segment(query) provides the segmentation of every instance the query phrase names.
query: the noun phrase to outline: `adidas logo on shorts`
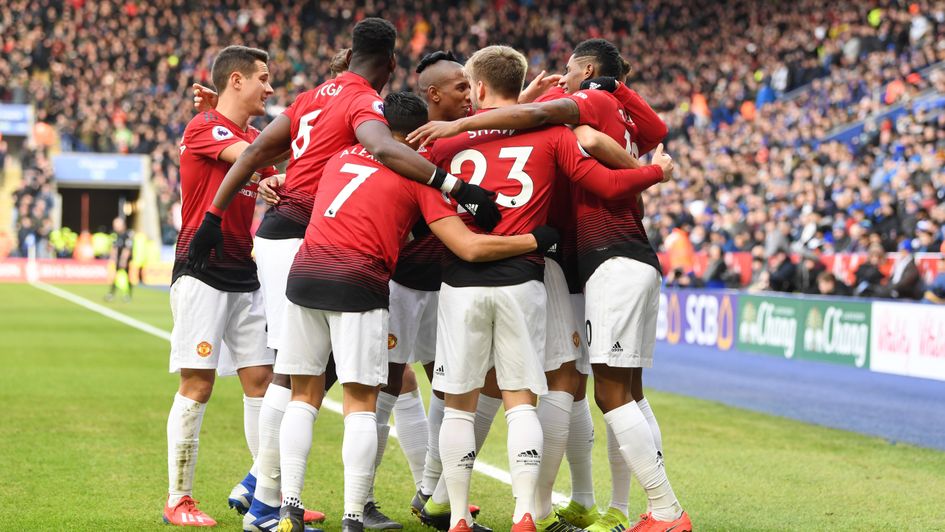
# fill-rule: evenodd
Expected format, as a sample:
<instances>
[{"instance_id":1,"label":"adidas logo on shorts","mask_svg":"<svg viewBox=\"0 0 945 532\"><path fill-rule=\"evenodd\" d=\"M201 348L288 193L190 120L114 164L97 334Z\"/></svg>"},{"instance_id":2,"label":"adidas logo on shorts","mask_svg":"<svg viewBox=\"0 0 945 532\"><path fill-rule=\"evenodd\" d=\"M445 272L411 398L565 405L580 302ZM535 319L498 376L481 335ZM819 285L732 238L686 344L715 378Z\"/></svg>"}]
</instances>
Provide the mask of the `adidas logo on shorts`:
<instances>
[{"instance_id":1,"label":"adidas logo on shorts","mask_svg":"<svg viewBox=\"0 0 945 532\"><path fill-rule=\"evenodd\" d=\"M445 376L445 370L443 364L435 369L434 374L438 376Z\"/></svg>"},{"instance_id":2,"label":"adidas logo on shorts","mask_svg":"<svg viewBox=\"0 0 945 532\"><path fill-rule=\"evenodd\" d=\"M619 341L617 341L612 347L610 352L613 353L622 353L623 349Z\"/></svg>"}]
</instances>

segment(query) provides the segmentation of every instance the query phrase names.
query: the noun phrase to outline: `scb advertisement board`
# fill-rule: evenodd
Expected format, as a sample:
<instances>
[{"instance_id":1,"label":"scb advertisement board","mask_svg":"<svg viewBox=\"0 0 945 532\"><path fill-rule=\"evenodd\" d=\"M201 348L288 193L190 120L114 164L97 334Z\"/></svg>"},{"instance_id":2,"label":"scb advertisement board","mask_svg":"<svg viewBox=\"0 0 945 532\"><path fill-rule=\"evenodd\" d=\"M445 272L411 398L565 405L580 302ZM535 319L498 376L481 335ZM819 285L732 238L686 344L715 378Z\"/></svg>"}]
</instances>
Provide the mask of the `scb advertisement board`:
<instances>
[{"instance_id":1,"label":"scb advertisement board","mask_svg":"<svg viewBox=\"0 0 945 532\"><path fill-rule=\"evenodd\" d=\"M706 346L713 346L721 350L730 350L734 345L736 330L736 313L738 296L730 293L678 290L680 291L665 291L660 294L660 309L657 325L657 339L673 344L680 344Z\"/></svg>"}]
</instances>

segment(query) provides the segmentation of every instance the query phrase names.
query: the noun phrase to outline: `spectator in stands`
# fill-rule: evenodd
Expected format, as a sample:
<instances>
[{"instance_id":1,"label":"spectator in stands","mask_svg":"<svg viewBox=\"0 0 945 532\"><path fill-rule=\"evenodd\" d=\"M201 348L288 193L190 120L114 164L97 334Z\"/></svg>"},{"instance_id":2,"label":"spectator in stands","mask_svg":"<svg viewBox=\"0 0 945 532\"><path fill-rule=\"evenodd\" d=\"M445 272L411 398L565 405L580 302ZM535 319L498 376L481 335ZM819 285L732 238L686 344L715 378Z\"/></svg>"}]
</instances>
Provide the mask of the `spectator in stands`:
<instances>
[{"instance_id":1,"label":"spectator in stands","mask_svg":"<svg viewBox=\"0 0 945 532\"><path fill-rule=\"evenodd\" d=\"M945 304L945 258L941 258L937 264L938 270L937 274L929 285L924 295L923 302L938 304Z\"/></svg>"},{"instance_id":2,"label":"spectator in stands","mask_svg":"<svg viewBox=\"0 0 945 532\"><path fill-rule=\"evenodd\" d=\"M820 274L824 272L825 268L820 259L813 251L808 250L804 250L802 254L801 261L797 267L795 283L795 288L798 292L806 294L814 294L818 293L818 281Z\"/></svg>"},{"instance_id":3,"label":"spectator in stands","mask_svg":"<svg viewBox=\"0 0 945 532\"><path fill-rule=\"evenodd\" d=\"M708 264L703 276L703 284L706 288L715 289L726 288L726 277L727 267L721 246L715 244L708 247Z\"/></svg>"},{"instance_id":4,"label":"spectator in stands","mask_svg":"<svg viewBox=\"0 0 945 532\"><path fill-rule=\"evenodd\" d=\"M850 288L835 277L833 273L825 271L821 271L817 278L817 289L816 293L829 296L850 296L851 294Z\"/></svg>"},{"instance_id":5,"label":"spectator in stands","mask_svg":"<svg viewBox=\"0 0 945 532\"><path fill-rule=\"evenodd\" d=\"M793 262L786 248L779 248L774 252L769 261L769 279L770 289L774 291L785 292L792 292L795 290L796 266Z\"/></svg>"},{"instance_id":6,"label":"spectator in stands","mask_svg":"<svg viewBox=\"0 0 945 532\"><path fill-rule=\"evenodd\" d=\"M881 272L886 260L886 253L882 246L873 245L869 250L866 261L858 267L855 273L854 295L865 297L872 297L877 295L883 293L883 282L886 276Z\"/></svg>"},{"instance_id":7,"label":"spectator in stands","mask_svg":"<svg viewBox=\"0 0 945 532\"><path fill-rule=\"evenodd\" d=\"M909 251L900 251L892 268L887 288L888 292L882 295L896 299L922 299L924 290L922 279L914 260L914 256Z\"/></svg>"}]
</instances>

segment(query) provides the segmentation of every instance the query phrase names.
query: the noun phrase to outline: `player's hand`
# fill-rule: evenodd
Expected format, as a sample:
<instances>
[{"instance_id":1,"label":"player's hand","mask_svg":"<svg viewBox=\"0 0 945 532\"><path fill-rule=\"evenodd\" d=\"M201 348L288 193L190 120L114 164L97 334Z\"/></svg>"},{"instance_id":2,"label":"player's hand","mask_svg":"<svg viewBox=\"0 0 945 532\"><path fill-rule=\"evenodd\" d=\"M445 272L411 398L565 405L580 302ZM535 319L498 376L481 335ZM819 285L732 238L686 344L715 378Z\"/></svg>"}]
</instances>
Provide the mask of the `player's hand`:
<instances>
[{"instance_id":1,"label":"player's hand","mask_svg":"<svg viewBox=\"0 0 945 532\"><path fill-rule=\"evenodd\" d=\"M534 101L545 93L549 89L558 83L562 76L558 74L550 75L546 75L546 71L542 70L536 77L520 94L518 101L519 104L530 103Z\"/></svg>"},{"instance_id":2,"label":"player's hand","mask_svg":"<svg viewBox=\"0 0 945 532\"><path fill-rule=\"evenodd\" d=\"M204 219L192 238L188 251L188 266L196 272L204 272L208 266L211 252L215 251L218 258L222 256L223 250L223 236L221 226L222 219L217 215L207 212Z\"/></svg>"},{"instance_id":3,"label":"player's hand","mask_svg":"<svg viewBox=\"0 0 945 532\"><path fill-rule=\"evenodd\" d=\"M495 193L482 188L473 184L469 184L459 180L457 184L459 188L450 195L473 216L476 225L488 232L492 231L501 219L501 215L494 201Z\"/></svg>"},{"instance_id":4,"label":"player's hand","mask_svg":"<svg viewBox=\"0 0 945 532\"><path fill-rule=\"evenodd\" d=\"M663 171L663 178L660 182L664 183L669 181L673 178L674 164L672 157L662 151L664 148L661 142L654 150L652 154L651 163L660 166Z\"/></svg>"},{"instance_id":5,"label":"player's hand","mask_svg":"<svg viewBox=\"0 0 945 532\"><path fill-rule=\"evenodd\" d=\"M560 234L556 228L546 225L535 228L531 233L537 242L537 252L543 254L548 253L552 248L556 247L560 240Z\"/></svg>"},{"instance_id":6,"label":"player's hand","mask_svg":"<svg viewBox=\"0 0 945 532\"><path fill-rule=\"evenodd\" d=\"M265 202L269 205L276 205L281 199L274 189L280 188L283 184L285 180L285 173L274 175L259 181L258 186L258 192L262 197Z\"/></svg>"},{"instance_id":7,"label":"player's hand","mask_svg":"<svg viewBox=\"0 0 945 532\"><path fill-rule=\"evenodd\" d=\"M617 89L618 83L616 79L612 77L598 77L583 81L581 85L581 90L603 90L612 93Z\"/></svg>"},{"instance_id":8,"label":"player's hand","mask_svg":"<svg viewBox=\"0 0 945 532\"><path fill-rule=\"evenodd\" d=\"M218 102L218 95L216 92L209 88L197 83L193 83L192 88L194 96L194 107L197 112L203 112L215 109Z\"/></svg>"},{"instance_id":9,"label":"player's hand","mask_svg":"<svg viewBox=\"0 0 945 532\"><path fill-rule=\"evenodd\" d=\"M412 144L417 143L418 148L424 146L435 139L451 137L463 132L459 124L462 120L450 121L452 122L442 121L430 121L407 135L406 141Z\"/></svg>"}]
</instances>

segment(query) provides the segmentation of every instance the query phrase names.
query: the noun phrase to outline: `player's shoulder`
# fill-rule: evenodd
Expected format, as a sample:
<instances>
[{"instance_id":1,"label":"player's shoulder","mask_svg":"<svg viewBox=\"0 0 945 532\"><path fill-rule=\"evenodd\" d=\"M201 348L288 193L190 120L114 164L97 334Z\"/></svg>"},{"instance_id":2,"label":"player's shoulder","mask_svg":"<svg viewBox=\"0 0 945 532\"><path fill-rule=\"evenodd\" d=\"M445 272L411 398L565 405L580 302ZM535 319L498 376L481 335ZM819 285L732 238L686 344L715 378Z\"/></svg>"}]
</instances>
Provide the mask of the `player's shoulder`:
<instances>
[{"instance_id":1,"label":"player's shoulder","mask_svg":"<svg viewBox=\"0 0 945 532\"><path fill-rule=\"evenodd\" d=\"M192 118L185 128L184 138L208 131L216 141L223 141L231 138L243 132L235 131L231 124L221 116L214 110L199 113Z\"/></svg>"},{"instance_id":2,"label":"player's shoulder","mask_svg":"<svg viewBox=\"0 0 945 532\"><path fill-rule=\"evenodd\" d=\"M572 99L585 101L596 106L607 106L617 108L623 107L613 94L604 90L586 89L582 89L571 94Z\"/></svg>"}]
</instances>

